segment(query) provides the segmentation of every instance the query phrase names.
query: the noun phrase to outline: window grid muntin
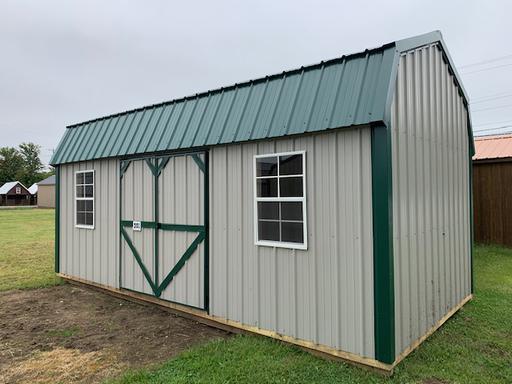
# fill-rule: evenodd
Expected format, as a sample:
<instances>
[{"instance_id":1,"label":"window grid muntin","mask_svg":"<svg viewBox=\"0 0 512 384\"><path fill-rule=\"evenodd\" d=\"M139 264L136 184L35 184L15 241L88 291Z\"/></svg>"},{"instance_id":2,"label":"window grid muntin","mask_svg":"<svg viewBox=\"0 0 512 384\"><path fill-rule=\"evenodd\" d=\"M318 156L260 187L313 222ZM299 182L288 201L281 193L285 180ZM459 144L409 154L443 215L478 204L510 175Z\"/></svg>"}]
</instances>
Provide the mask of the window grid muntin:
<instances>
[{"instance_id":1,"label":"window grid muntin","mask_svg":"<svg viewBox=\"0 0 512 384\"><path fill-rule=\"evenodd\" d=\"M306 187L306 164L305 151L295 151L291 152L257 155L254 156L254 188L255 206L254 210L255 214L255 245L271 246L295 249L307 249L307 236ZM298 197L281 197L280 178L290 178L293 177L302 177L302 196ZM301 155L302 161L302 173L298 174L280 175L280 158L294 155ZM282 223L295 223L302 224L302 242L290 242L282 241ZM281 202L298 202L302 204L302 220L285 220L281 219L282 215L281 208ZM270 240L260 240L259 235L259 226L260 222L268 222L279 223L279 237L280 241ZM259 219L258 202L278 202L279 212L279 219ZM258 197L258 179L277 179L277 197ZM258 160L265 158L277 158L277 175L267 176L258 176Z\"/></svg>"},{"instance_id":2,"label":"window grid muntin","mask_svg":"<svg viewBox=\"0 0 512 384\"><path fill-rule=\"evenodd\" d=\"M94 229L95 225L95 170L85 170L83 171L76 171L74 180L75 186L74 190L75 200L75 227L79 228ZM92 210L87 210L86 207L87 204L84 204L84 210L78 211L78 201L92 201ZM90 186L92 196L86 196L86 186ZM87 224L87 214L92 214L92 224ZM92 183L86 183L87 174L92 174ZM77 196L78 187L82 187L82 196ZM80 223L78 221L79 213L83 218L84 222ZM82 175L81 179L82 181L78 183L78 175Z\"/></svg>"}]
</instances>

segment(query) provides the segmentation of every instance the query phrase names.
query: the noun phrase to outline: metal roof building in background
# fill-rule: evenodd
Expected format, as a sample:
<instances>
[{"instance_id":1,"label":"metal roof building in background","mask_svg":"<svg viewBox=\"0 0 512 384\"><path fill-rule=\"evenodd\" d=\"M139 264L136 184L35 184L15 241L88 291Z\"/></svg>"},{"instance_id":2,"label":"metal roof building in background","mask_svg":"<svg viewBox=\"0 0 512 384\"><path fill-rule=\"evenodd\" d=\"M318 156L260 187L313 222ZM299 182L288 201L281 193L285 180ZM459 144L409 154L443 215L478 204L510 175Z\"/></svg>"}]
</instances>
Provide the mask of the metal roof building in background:
<instances>
[{"instance_id":1,"label":"metal roof building in background","mask_svg":"<svg viewBox=\"0 0 512 384\"><path fill-rule=\"evenodd\" d=\"M481 136L475 138L475 154L473 158L473 169L474 175L473 179L474 201L475 241L484 244L498 244L511 247L512 245L512 134L498 134L496 135Z\"/></svg>"},{"instance_id":2,"label":"metal roof building in background","mask_svg":"<svg viewBox=\"0 0 512 384\"><path fill-rule=\"evenodd\" d=\"M56 270L62 277L100 286L124 295L170 307L205 322L258 333L388 372L472 297L471 158L474 150L467 96L439 32L433 32L320 63L198 94L68 126L50 162L56 167Z\"/></svg>"},{"instance_id":3,"label":"metal roof building in background","mask_svg":"<svg viewBox=\"0 0 512 384\"><path fill-rule=\"evenodd\" d=\"M512 134L501 134L497 135L481 136L475 138L475 154L472 160L476 161L496 159L512 159Z\"/></svg>"}]
</instances>

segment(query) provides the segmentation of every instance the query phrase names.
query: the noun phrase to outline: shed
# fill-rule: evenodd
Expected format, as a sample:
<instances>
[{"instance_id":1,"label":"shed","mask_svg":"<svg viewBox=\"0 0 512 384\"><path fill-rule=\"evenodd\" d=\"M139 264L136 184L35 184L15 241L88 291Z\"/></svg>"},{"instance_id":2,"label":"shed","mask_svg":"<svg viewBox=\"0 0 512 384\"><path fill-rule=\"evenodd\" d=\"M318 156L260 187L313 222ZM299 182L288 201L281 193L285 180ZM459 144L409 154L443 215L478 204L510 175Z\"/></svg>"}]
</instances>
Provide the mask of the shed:
<instances>
[{"instance_id":1,"label":"shed","mask_svg":"<svg viewBox=\"0 0 512 384\"><path fill-rule=\"evenodd\" d=\"M98 286L113 292L163 305L210 324L252 332L283 340L317 352L389 371L472 297L471 166L473 142L466 95L439 31L433 32L320 63L210 91L68 126L51 161L57 176L56 270L65 278Z\"/></svg>"},{"instance_id":2,"label":"shed","mask_svg":"<svg viewBox=\"0 0 512 384\"><path fill-rule=\"evenodd\" d=\"M55 175L51 175L38 183L38 206L45 208L55 208Z\"/></svg>"},{"instance_id":3,"label":"shed","mask_svg":"<svg viewBox=\"0 0 512 384\"><path fill-rule=\"evenodd\" d=\"M512 134L483 136L475 138L475 154L473 159L474 179L473 177L474 200L475 242L487 244L498 244L512 247Z\"/></svg>"},{"instance_id":4,"label":"shed","mask_svg":"<svg viewBox=\"0 0 512 384\"><path fill-rule=\"evenodd\" d=\"M13 181L3 184L0 188L0 206L19 206L32 205L32 195L29 191L21 182L17 181Z\"/></svg>"}]
</instances>

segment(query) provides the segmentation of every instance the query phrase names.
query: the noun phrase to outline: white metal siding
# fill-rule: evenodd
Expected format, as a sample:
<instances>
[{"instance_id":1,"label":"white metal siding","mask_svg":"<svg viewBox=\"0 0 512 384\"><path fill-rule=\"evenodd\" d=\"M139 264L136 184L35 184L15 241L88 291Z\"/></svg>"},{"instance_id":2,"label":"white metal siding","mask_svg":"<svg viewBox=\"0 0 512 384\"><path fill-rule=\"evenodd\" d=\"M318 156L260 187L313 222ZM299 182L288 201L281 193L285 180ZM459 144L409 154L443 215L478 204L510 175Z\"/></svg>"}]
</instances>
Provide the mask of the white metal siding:
<instances>
[{"instance_id":1,"label":"white metal siding","mask_svg":"<svg viewBox=\"0 0 512 384\"><path fill-rule=\"evenodd\" d=\"M210 307L212 315L365 356L374 358L372 201L371 196L371 136L369 127L284 139L214 147L210 155L210 221L211 225L210 246ZM307 189L308 251L292 250L254 245L254 186L253 155L305 149L307 166Z\"/></svg>"},{"instance_id":2,"label":"white metal siding","mask_svg":"<svg viewBox=\"0 0 512 384\"><path fill-rule=\"evenodd\" d=\"M118 272L119 218L118 214L119 204L119 193L118 160L98 160L62 165L60 167L60 268L61 273L113 287L118 287ZM95 169L95 229L75 228L74 176L76 171Z\"/></svg>"},{"instance_id":3,"label":"white metal siding","mask_svg":"<svg viewBox=\"0 0 512 384\"><path fill-rule=\"evenodd\" d=\"M470 271L470 217L469 205L467 112L457 88L438 47L434 45L406 53L400 58L395 97L392 108L393 216L395 289L396 347L397 355L423 335L451 309L469 295L471 290Z\"/></svg>"}]
</instances>

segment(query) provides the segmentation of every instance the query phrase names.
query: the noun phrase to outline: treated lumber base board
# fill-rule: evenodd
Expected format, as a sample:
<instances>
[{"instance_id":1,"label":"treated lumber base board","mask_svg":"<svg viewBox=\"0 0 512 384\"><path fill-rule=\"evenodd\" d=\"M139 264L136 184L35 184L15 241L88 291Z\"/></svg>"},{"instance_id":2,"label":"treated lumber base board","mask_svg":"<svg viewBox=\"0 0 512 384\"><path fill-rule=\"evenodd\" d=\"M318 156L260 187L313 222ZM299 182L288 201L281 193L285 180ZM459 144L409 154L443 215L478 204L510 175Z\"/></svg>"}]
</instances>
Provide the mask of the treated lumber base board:
<instances>
[{"instance_id":1,"label":"treated lumber base board","mask_svg":"<svg viewBox=\"0 0 512 384\"><path fill-rule=\"evenodd\" d=\"M370 368L376 372L388 376L392 375L394 367L418 347L465 304L472 299L472 295L468 296L453 308L424 335L414 342L398 356L393 364L385 364L374 359L364 357L351 353L339 350L323 345L316 344L306 340L299 339L256 327L247 325L234 321L210 315L201 310L170 302L146 295L127 290L115 288L64 274L58 273L57 275L73 284L84 285L105 291L119 298L143 304L155 304L175 314L191 319L195 321L233 333L256 334L265 336L295 345L313 354L333 360L342 361L354 365L366 368Z\"/></svg>"}]
</instances>

